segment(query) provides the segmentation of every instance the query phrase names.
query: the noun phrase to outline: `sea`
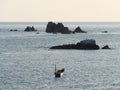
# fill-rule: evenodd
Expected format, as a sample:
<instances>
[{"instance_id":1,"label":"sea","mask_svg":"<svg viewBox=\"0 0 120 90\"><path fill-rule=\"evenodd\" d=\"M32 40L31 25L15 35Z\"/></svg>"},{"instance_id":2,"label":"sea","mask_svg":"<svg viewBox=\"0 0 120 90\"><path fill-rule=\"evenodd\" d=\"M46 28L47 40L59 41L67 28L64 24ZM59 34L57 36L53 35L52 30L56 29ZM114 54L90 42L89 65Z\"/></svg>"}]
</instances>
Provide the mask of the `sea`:
<instances>
[{"instance_id":1,"label":"sea","mask_svg":"<svg viewBox=\"0 0 120 90\"><path fill-rule=\"evenodd\" d=\"M86 31L87 33L64 34L59 34L61 33L56 34L48 33L45 32L46 28L48 22L0 22L0 90L120 90L120 22L62 22L65 26L69 27L69 29L73 31L76 27L80 26L82 30ZM69 50L53 50L49 49L51 46L67 44L75 44L80 41L87 39L94 39L99 46L102 47L108 44L111 49L107 50L100 49L98 50L77 50L73 49ZM54 73L55 63L57 67L57 69L60 69L65 68L64 76L60 78L55 78ZM39 31L35 32L25 32L24 29L28 26L33 26ZM17 29L17 31L9 31L12 29ZM103 31L108 31L107 33L103 33Z\"/></svg>"}]
</instances>

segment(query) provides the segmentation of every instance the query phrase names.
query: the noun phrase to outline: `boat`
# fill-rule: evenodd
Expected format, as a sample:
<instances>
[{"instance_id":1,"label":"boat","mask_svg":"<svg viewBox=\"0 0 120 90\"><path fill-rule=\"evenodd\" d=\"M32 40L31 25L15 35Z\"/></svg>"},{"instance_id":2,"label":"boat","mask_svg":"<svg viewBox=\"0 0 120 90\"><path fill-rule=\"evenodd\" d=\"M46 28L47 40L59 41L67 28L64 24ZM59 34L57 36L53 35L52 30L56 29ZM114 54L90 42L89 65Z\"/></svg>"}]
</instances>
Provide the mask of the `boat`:
<instances>
[{"instance_id":1,"label":"boat","mask_svg":"<svg viewBox=\"0 0 120 90\"><path fill-rule=\"evenodd\" d=\"M61 70L57 70L56 66L55 64L55 69L54 74L56 78L59 77L63 77L65 69L63 67Z\"/></svg>"}]
</instances>

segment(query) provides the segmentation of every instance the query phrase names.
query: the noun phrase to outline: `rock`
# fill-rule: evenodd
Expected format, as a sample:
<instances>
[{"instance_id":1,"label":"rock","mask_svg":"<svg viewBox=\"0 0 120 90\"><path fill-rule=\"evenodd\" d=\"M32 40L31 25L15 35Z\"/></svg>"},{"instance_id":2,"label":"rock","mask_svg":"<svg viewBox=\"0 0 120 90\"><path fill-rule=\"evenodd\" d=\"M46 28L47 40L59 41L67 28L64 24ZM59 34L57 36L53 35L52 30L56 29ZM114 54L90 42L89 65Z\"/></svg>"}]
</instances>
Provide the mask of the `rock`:
<instances>
[{"instance_id":1,"label":"rock","mask_svg":"<svg viewBox=\"0 0 120 90\"><path fill-rule=\"evenodd\" d=\"M106 46L102 47L102 49L111 49L108 45L104 45Z\"/></svg>"},{"instance_id":2,"label":"rock","mask_svg":"<svg viewBox=\"0 0 120 90\"><path fill-rule=\"evenodd\" d=\"M36 34L40 34L38 31Z\"/></svg>"},{"instance_id":3,"label":"rock","mask_svg":"<svg viewBox=\"0 0 120 90\"><path fill-rule=\"evenodd\" d=\"M56 28L55 28L57 32L61 33L64 32L64 28L65 28L63 24L62 23L58 23L57 25L56 23Z\"/></svg>"},{"instance_id":4,"label":"rock","mask_svg":"<svg viewBox=\"0 0 120 90\"><path fill-rule=\"evenodd\" d=\"M69 34L73 32L69 30L68 27L63 27L65 26L61 23L59 23L57 24L52 22L48 22L46 29L46 32L49 33L56 33Z\"/></svg>"},{"instance_id":5,"label":"rock","mask_svg":"<svg viewBox=\"0 0 120 90\"><path fill-rule=\"evenodd\" d=\"M37 31L37 29L36 29L32 26L33 27L27 26L24 31L28 31L26 32L33 31Z\"/></svg>"},{"instance_id":6,"label":"rock","mask_svg":"<svg viewBox=\"0 0 120 90\"><path fill-rule=\"evenodd\" d=\"M78 27L73 31L69 30L69 28L64 26L62 23L58 23L58 24L52 22L48 22L46 29L46 32L49 33L60 33L65 34L78 33L86 33L88 32L84 31L79 27Z\"/></svg>"},{"instance_id":7,"label":"rock","mask_svg":"<svg viewBox=\"0 0 120 90\"><path fill-rule=\"evenodd\" d=\"M75 33L86 33L88 32L84 31L79 27L78 27L72 32Z\"/></svg>"},{"instance_id":8,"label":"rock","mask_svg":"<svg viewBox=\"0 0 120 90\"><path fill-rule=\"evenodd\" d=\"M16 29L12 29L9 31L19 31Z\"/></svg>"},{"instance_id":9,"label":"rock","mask_svg":"<svg viewBox=\"0 0 120 90\"><path fill-rule=\"evenodd\" d=\"M108 33L108 31L102 31L102 33Z\"/></svg>"},{"instance_id":10,"label":"rock","mask_svg":"<svg viewBox=\"0 0 120 90\"><path fill-rule=\"evenodd\" d=\"M98 50L100 48L98 47L100 46L96 45L96 41L92 39L86 39L88 40L84 40L80 42L79 42L76 44L72 44L60 45L51 47L50 49L75 49L88 50Z\"/></svg>"},{"instance_id":11,"label":"rock","mask_svg":"<svg viewBox=\"0 0 120 90\"><path fill-rule=\"evenodd\" d=\"M64 34L69 34L73 32L69 30L68 27L64 27L62 31L61 29L61 33Z\"/></svg>"},{"instance_id":12,"label":"rock","mask_svg":"<svg viewBox=\"0 0 120 90\"><path fill-rule=\"evenodd\" d=\"M58 31L55 31L56 25L56 24L52 22L48 22L46 29L46 32L49 33L56 33Z\"/></svg>"},{"instance_id":13,"label":"rock","mask_svg":"<svg viewBox=\"0 0 120 90\"><path fill-rule=\"evenodd\" d=\"M92 39L88 39L80 41L81 42L76 44L87 45L96 45L96 41Z\"/></svg>"}]
</instances>

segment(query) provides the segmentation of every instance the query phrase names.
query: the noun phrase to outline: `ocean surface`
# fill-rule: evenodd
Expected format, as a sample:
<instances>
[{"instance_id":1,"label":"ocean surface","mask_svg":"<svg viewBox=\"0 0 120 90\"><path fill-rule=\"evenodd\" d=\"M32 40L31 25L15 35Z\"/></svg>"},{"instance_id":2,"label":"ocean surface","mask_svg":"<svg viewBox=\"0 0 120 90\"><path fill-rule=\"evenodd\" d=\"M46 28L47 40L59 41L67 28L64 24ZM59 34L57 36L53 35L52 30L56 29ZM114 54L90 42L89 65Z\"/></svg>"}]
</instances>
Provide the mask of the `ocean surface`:
<instances>
[{"instance_id":1,"label":"ocean surface","mask_svg":"<svg viewBox=\"0 0 120 90\"><path fill-rule=\"evenodd\" d=\"M120 23L118 22L63 22L64 25L69 27L69 29L73 31L77 26L80 26L83 30L88 32L88 33L66 34L49 34L45 32L47 22L0 22L0 90L120 90ZM108 45L113 49L109 50L101 50L103 49L97 50L50 50L49 48L52 46L56 45L69 44L73 44L85 39L95 39L97 44L101 47L105 45ZM54 75L54 67L56 63L58 69L65 68L65 75L61 78L55 78ZM24 29L28 26L33 26L38 30L39 34L36 34L36 32L24 32ZM16 29L19 31L10 31L10 29ZM102 31L108 31L108 33L102 33Z\"/></svg>"}]
</instances>

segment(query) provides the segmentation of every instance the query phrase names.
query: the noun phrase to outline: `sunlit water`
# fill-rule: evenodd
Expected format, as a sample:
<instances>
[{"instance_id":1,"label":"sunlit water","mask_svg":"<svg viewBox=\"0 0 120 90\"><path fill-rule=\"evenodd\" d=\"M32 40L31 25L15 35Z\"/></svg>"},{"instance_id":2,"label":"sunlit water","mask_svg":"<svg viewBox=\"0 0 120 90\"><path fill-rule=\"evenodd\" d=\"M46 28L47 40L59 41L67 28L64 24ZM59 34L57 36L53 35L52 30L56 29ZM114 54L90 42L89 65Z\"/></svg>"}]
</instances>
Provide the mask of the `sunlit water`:
<instances>
[{"instance_id":1,"label":"sunlit water","mask_svg":"<svg viewBox=\"0 0 120 90\"><path fill-rule=\"evenodd\" d=\"M72 30L74 30L77 26L81 26L82 29L88 32L89 33L81 34L51 34L45 33L45 30L47 23L0 23L0 90L120 90L120 23L67 23L67 22L63 25L67 26ZM109 50L82 50L51 50L49 49L51 46L65 44L69 44L76 43L85 39L95 39L97 44L101 47L105 45L108 45L113 49ZM64 77L60 78L54 78L54 65L56 64L58 69L65 68L65 73ZM40 33L41 34L36 34L36 32L24 32L24 30L28 25L30 26L34 26ZM18 31L14 32L8 31L11 29L18 29ZM106 31L107 29L108 33L101 33L102 31Z\"/></svg>"}]
</instances>

